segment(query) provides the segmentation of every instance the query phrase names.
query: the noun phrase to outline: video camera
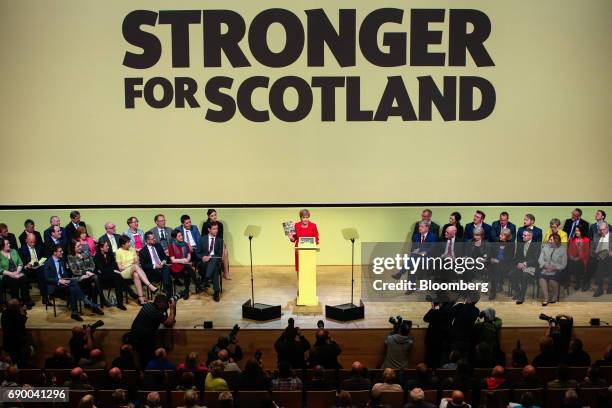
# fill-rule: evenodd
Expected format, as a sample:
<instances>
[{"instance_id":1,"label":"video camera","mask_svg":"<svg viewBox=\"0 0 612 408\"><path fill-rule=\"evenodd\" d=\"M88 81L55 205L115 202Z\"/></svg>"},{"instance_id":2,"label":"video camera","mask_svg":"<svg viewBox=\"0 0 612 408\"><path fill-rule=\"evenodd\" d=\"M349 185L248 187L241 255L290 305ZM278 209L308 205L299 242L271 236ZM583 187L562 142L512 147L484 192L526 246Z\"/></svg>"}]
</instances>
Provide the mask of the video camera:
<instances>
[{"instance_id":1,"label":"video camera","mask_svg":"<svg viewBox=\"0 0 612 408\"><path fill-rule=\"evenodd\" d=\"M228 337L230 342L234 342L240 329L240 327L236 323L232 328L230 332Z\"/></svg>"},{"instance_id":2,"label":"video camera","mask_svg":"<svg viewBox=\"0 0 612 408\"><path fill-rule=\"evenodd\" d=\"M411 330L412 325L412 321L410 320L405 320L400 316L399 315L395 317L391 316L388 321L389 321L389 323L393 325L393 334L400 333L402 327L406 327Z\"/></svg>"},{"instance_id":3,"label":"video camera","mask_svg":"<svg viewBox=\"0 0 612 408\"><path fill-rule=\"evenodd\" d=\"M85 325L83 325L83 329L85 329L89 328L91 332L95 331L95 330L104 325L104 322L101 320L99 320L91 324Z\"/></svg>"}]
</instances>

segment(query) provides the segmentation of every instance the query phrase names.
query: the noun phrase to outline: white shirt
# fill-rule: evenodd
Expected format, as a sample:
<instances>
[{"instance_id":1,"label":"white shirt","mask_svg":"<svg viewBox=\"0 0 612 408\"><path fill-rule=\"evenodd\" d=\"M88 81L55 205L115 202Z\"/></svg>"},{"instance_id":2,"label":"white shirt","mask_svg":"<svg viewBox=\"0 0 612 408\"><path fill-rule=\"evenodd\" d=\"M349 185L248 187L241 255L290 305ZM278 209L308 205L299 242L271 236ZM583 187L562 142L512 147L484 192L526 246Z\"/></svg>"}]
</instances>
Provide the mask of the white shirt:
<instances>
[{"instance_id":1,"label":"white shirt","mask_svg":"<svg viewBox=\"0 0 612 408\"><path fill-rule=\"evenodd\" d=\"M185 235L185 241L192 247L196 246L196 244L191 233L191 231L185 228L184 227Z\"/></svg>"},{"instance_id":2,"label":"white shirt","mask_svg":"<svg viewBox=\"0 0 612 408\"><path fill-rule=\"evenodd\" d=\"M212 240L215 239L216 241L216 237L212 235L209 234L208 237L208 247L211 248ZM215 255L214 250L214 246L212 246L212 248L209 254L209 256L213 256Z\"/></svg>"}]
</instances>

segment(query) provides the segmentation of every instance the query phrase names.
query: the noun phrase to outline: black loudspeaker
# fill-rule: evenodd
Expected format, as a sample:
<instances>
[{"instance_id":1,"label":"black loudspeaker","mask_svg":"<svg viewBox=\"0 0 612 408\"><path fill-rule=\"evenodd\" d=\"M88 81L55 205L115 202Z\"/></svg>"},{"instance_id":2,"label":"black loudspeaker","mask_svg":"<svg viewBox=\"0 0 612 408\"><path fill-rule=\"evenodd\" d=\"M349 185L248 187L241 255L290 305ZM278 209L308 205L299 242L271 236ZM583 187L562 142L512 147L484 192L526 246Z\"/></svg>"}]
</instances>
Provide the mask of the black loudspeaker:
<instances>
[{"instance_id":1,"label":"black loudspeaker","mask_svg":"<svg viewBox=\"0 0 612 408\"><path fill-rule=\"evenodd\" d=\"M590 325L593 326L600 326L601 324L600 318L591 318L590 321Z\"/></svg>"},{"instance_id":2,"label":"black loudspeaker","mask_svg":"<svg viewBox=\"0 0 612 408\"><path fill-rule=\"evenodd\" d=\"M365 310L363 302L360 300L359 307L351 303L344 304L332 306L328 305L325 306L325 314L326 318L334 320L341 321L345 322L364 318Z\"/></svg>"},{"instance_id":3,"label":"black loudspeaker","mask_svg":"<svg viewBox=\"0 0 612 408\"><path fill-rule=\"evenodd\" d=\"M251 300L249 298L242 306L242 318L249 319L259 321L266 321L275 319L279 319L281 316L281 305L270 305L258 303L251 304Z\"/></svg>"}]
</instances>

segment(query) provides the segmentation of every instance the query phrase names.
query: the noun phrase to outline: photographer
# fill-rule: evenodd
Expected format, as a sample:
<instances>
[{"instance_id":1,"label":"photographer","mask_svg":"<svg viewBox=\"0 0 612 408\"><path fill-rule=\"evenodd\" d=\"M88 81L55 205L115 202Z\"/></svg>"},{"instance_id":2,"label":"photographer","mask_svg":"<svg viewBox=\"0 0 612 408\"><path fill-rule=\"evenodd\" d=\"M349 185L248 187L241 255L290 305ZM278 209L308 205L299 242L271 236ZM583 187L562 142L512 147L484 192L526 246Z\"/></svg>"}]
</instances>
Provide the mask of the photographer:
<instances>
[{"instance_id":1,"label":"photographer","mask_svg":"<svg viewBox=\"0 0 612 408\"><path fill-rule=\"evenodd\" d=\"M232 360L237 363L239 361L243 358L243 353L241 348L238 343L237 334L239 332L240 328L236 323L230 332L228 336L220 336L217 342L209 352L208 351L206 364L209 365L213 361L218 360L218 353L222 350L227 350L228 354L228 358Z\"/></svg>"},{"instance_id":2,"label":"photographer","mask_svg":"<svg viewBox=\"0 0 612 408\"><path fill-rule=\"evenodd\" d=\"M27 358L23 352L26 346L31 344L29 333L26 328L27 316L27 307L20 303L18 299L13 298L8 301L7 305L7 309L2 312L1 323L3 334L3 347L9 354L13 363L22 368L23 363L27 362Z\"/></svg>"},{"instance_id":3,"label":"photographer","mask_svg":"<svg viewBox=\"0 0 612 408\"><path fill-rule=\"evenodd\" d=\"M408 367L409 363L409 355L413 345L413 338L409 335L412 324L411 321L402 320L399 316L395 319L389 319L394 325L393 331L385 339L386 352L384 361L381 368L403 369Z\"/></svg>"},{"instance_id":4,"label":"photographer","mask_svg":"<svg viewBox=\"0 0 612 408\"><path fill-rule=\"evenodd\" d=\"M93 332L90 326L86 325L82 326L74 326L72 329L72 336L69 342L70 351L76 363L82 358L88 358L93 345Z\"/></svg>"},{"instance_id":5,"label":"photographer","mask_svg":"<svg viewBox=\"0 0 612 408\"><path fill-rule=\"evenodd\" d=\"M553 339L554 351L559 356L560 362L564 359L568 352L570 342L573 328L573 319L571 316L563 314L557 315L554 319L541 313L540 319L548 321L549 326L547 334L549 336Z\"/></svg>"},{"instance_id":6,"label":"photographer","mask_svg":"<svg viewBox=\"0 0 612 408\"><path fill-rule=\"evenodd\" d=\"M153 303L148 303L143 306L133 322L129 334L129 339L128 343L132 344L139 354L140 367L143 368L153 358L156 345L154 340L157 336L160 323L168 328L172 328L176 322L176 301L171 299L170 303L165 294L157 294Z\"/></svg>"},{"instance_id":7,"label":"photographer","mask_svg":"<svg viewBox=\"0 0 612 408\"><path fill-rule=\"evenodd\" d=\"M316 339L309 356L309 364L311 368L313 368L319 365L325 369L338 369L342 368L338 360L338 356L342 352L339 345L329 336L329 332L323 328L316 331Z\"/></svg>"},{"instance_id":8,"label":"photographer","mask_svg":"<svg viewBox=\"0 0 612 408\"><path fill-rule=\"evenodd\" d=\"M450 312L451 303L432 302L432 308L424 315L423 319L428 325L425 335L425 361L427 365L433 368L438 368L441 363L441 355L448 355L449 347L449 337L451 325Z\"/></svg>"},{"instance_id":9,"label":"photographer","mask_svg":"<svg viewBox=\"0 0 612 408\"><path fill-rule=\"evenodd\" d=\"M306 338L301 333L300 328L294 326L294 321L291 317L287 327L275 343L275 349L277 353L277 359L278 363L285 362L289 364L292 369L301 369L306 367L306 363L304 359L304 353L310 349L310 344Z\"/></svg>"}]
</instances>

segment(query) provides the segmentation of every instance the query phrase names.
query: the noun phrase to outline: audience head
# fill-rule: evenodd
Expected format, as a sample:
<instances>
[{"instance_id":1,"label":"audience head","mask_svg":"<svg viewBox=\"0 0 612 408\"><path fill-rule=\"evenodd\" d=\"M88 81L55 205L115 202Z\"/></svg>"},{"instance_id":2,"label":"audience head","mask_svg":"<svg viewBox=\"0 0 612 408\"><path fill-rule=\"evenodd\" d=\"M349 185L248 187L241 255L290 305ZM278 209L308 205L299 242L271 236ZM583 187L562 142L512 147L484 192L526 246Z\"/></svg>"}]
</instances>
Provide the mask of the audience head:
<instances>
[{"instance_id":1,"label":"audience head","mask_svg":"<svg viewBox=\"0 0 612 408\"><path fill-rule=\"evenodd\" d=\"M116 389L112 394L111 398L115 406L122 406L128 403L127 391L122 389Z\"/></svg>"},{"instance_id":2,"label":"audience head","mask_svg":"<svg viewBox=\"0 0 612 408\"><path fill-rule=\"evenodd\" d=\"M385 368L383 372L382 378L384 383L386 383L391 384L395 382L396 375L394 370L391 368Z\"/></svg>"},{"instance_id":3,"label":"audience head","mask_svg":"<svg viewBox=\"0 0 612 408\"><path fill-rule=\"evenodd\" d=\"M578 400L578 396L576 391L573 389L568 389L565 394L564 397L564 404L571 405L577 404Z\"/></svg>"},{"instance_id":4,"label":"audience head","mask_svg":"<svg viewBox=\"0 0 612 408\"><path fill-rule=\"evenodd\" d=\"M412 402L416 402L415 403L424 401L425 399L425 395L424 391L420 388L416 387L411 390L409 395Z\"/></svg>"},{"instance_id":5,"label":"audience head","mask_svg":"<svg viewBox=\"0 0 612 408\"><path fill-rule=\"evenodd\" d=\"M325 369L320 365L316 365L313 370L313 371L312 375L313 379L324 379L325 375Z\"/></svg>"},{"instance_id":6,"label":"audience head","mask_svg":"<svg viewBox=\"0 0 612 408\"><path fill-rule=\"evenodd\" d=\"M173 230L171 233L171 238L179 242L182 242L183 240L183 233L177 230Z\"/></svg>"},{"instance_id":7,"label":"audience head","mask_svg":"<svg viewBox=\"0 0 612 408\"><path fill-rule=\"evenodd\" d=\"M191 219L189 215L185 214L180 217L180 221L184 228L189 229L190 229L192 224Z\"/></svg>"},{"instance_id":8,"label":"audience head","mask_svg":"<svg viewBox=\"0 0 612 408\"><path fill-rule=\"evenodd\" d=\"M80 254L82 251L82 243L76 240L71 240L69 250L70 255L75 256L76 254Z\"/></svg>"},{"instance_id":9,"label":"audience head","mask_svg":"<svg viewBox=\"0 0 612 408\"><path fill-rule=\"evenodd\" d=\"M185 366L189 368L197 368L200 364L199 355L195 352L191 352L186 356L185 361Z\"/></svg>"},{"instance_id":10,"label":"audience head","mask_svg":"<svg viewBox=\"0 0 612 408\"><path fill-rule=\"evenodd\" d=\"M560 221L558 218L552 218L549 223L550 229L552 233L558 233L559 227L561 222Z\"/></svg>"},{"instance_id":11,"label":"audience head","mask_svg":"<svg viewBox=\"0 0 612 408\"><path fill-rule=\"evenodd\" d=\"M255 376L260 372L260 368L259 364L257 360L253 358L247 360L245 364L244 371L245 375L250 376Z\"/></svg>"},{"instance_id":12,"label":"audience head","mask_svg":"<svg viewBox=\"0 0 612 408\"><path fill-rule=\"evenodd\" d=\"M429 227L429 223L431 222L432 214L432 213L431 209L424 209L421 214L421 220L427 222Z\"/></svg>"},{"instance_id":13,"label":"audience head","mask_svg":"<svg viewBox=\"0 0 612 408\"><path fill-rule=\"evenodd\" d=\"M478 225L484 222L486 216L484 212L480 210L477 210L474 215L473 218L473 220L474 224Z\"/></svg>"},{"instance_id":14,"label":"audience head","mask_svg":"<svg viewBox=\"0 0 612 408\"><path fill-rule=\"evenodd\" d=\"M350 392L346 391L341 391L338 395L339 408L351 408L353 407L352 398Z\"/></svg>"},{"instance_id":15,"label":"audience head","mask_svg":"<svg viewBox=\"0 0 612 408\"><path fill-rule=\"evenodd\" d=\"M505 372L504 366L498 365L494 367L491 372L491 376L495 378L504 378Z\"/></svg>"},{"instance_id":16,"label":"audience head","mask_svg":"<svg viewBox=\"0 0 612 408\"><path fill-rule=\"evenodd\" d=\"M607 222L603 221L599 221L597 224L598 229L600 236L604 236L608 234L609 230L609 226Z\"/></svg>"},{"instance_id":17,"label":"audience head","mask_svg":"<svg viewBox=\"0 0 612 408\"><path fill-rule=\"evenodd\" d=\"M416 374L417 376L421 377L426 376L429 374L429 370L427 365L424 363L418 363L415 368Z\"/></svg>"},{"instance_id":18,"label":"audience head","mask_svg":"<svg viewBox=\"0 0 612 408\"><path fill-rule=\"evenodd\" d=\"M596 221L600 221L605 220L606 216L606 212L603 210L600 209L596 211L595 215L595 219Z\"/></svg>"},{"instance_id":19,"label":"audience head","mask_svg":"<svg viewBox=\"0 0 612 408\"><path fill-rule=\"evenodd\" d=\"M522 370L522 377L525 379L534 377L536 374L536 370L534 366L530 365L525 365Z\"/></svg>"},{"instance_id":20,"label":"audience head","mask_svg":"<svg viewBox=\"0 0 612 408\"><path fill-rule=\"evenodd\" d=\"M13 364L11 364L6 370L6 379L13 382L17 382L19 375L19 370L17 365Z\"/></svg>"},{"instance_id":21,"label":"audience head","mask_svg":"<svg viewBox=\"0 0 612 408\"><path fill-rule=\"evenodd\" d=\"M449 223L454 226L455 225L460 225L461 215L459 212L452 212L449 218Z\"/></svg>"},{"instance_id":22,"label":"audience head","mask_svg":"<svg viewBox=\"0 0 612 408\"><path fill-rule=\"evenodd\" d=\"M36 235L35 235L32 233L27 233L26 238L26 244L30 247L34 247L36 244Z\"/></svg>"},{"instance_id":23,"label":"audience head","mask_svg":"<svg viewBox=\"0 0 612 408\"><path fill-rule=\"evenodd\" d=\"M582 211L580 208L576 208L572 211L571 216L572 221L576 221L581 218L583 212Z\"/></svg>"},{"instance_id":24,"label":"audience head","mask_svg":"<svg viewBox=\"0 0 612 408\"><path fill-rule=\"evenodd\" d=\"M156 241L153 232L150 232L150 231L145 233L144 237L147 244L152 246L155 245Z\"/></svg>"},{"instance_id":25,"label":"audience head","mask_svg":"<svg viewBox=\"0 0 612 408\"><path fill-rule=\"evenodd\" d=\"M601 377L601 372L600 365L598 364L593 364L588 368L587 372L587 376L591 382L594 382L598 381Z\"/></svg>"},{"instance_id":26,"label":"audience head","mask_svg":"<svg viewBox=\"0 0 612 408\"><path fill-rule=\"evenodd\" d=\"M9 310L18 311L21 307L21 302L18 300L20 299L12 298L10 299L9 299L7 303L7 307Z\"/></svg>"},{"instance_id":27,"label":"audience head","mask_svg":"<svg viewBox=\"0 0 612 408\"><path fill-rule=\"evenodd\" d=\"M503 228L500 233L500 240L506 242L511 240L512 238L512 232L511 230L507 228Z\"/></svg>"},{"instance_id":28,"label":"audience head","mask_svg":"<svg viewBox=\"0 0 612 408\"><path fill-rule=\"evenodd\" d=\"M211 221L208 226L208 231L205 232L211 235L216 236L218 233L219 226L218 222L214 221Z\"/></svg>"},{"instance_id":29,"label":"audience head","mask_svg":"<svg viewBox=\"0 0 612 408\"><path fill-rule=\"evenodd\" d=\"M370 394L370 406L374 407L378 407L381 403L382 396L382 392L381 391L377 389L373 389Z\"/></svg>"},{"instance_id":30,"label":"audience head","mask_svg":"<svg viewBox=\"0 0 612 408\"><path fill-rule=\"evenodd\" d=\"M554 247L557 248L561 245L561 240L560 235L556 233L552 233L549 238L548 243L549 244Z\"/></svg>"},{"instance_id":31,"label":"audience head","mask_svg":"<svg viewBox=\"0 0 612 408\"><path fill-rule=\"evenodd\" d=\"M530 227L534 225L536 220L534 215L529 213L527 214L526 214L523 221L524 221L524 226L526 227Z\"/></svg>"},{"instance_id":32,"label":"audience head","mask_svg":"<svg viewBox=\"0 0 612 408\"><path fill-rule=\"evenodd\" d=\"M531 230L527 229L525 229L522 233L522 237L524 242L529 242L531 241L533 237L533 233Z\"/></svg>"},{"instance_id":33,"label":"audience head","mask_svg":"<svg viewBox=\"0 0 612 408\"><path fill-rule=\"evenodd\" d=\"M120 351L120 356L123 358L133 358L133 349L132 345L129 344L125 344L121 346Z\"/></svg>"},{"instance_id":34,"label":"audience head","mask_svg":"<svg viewBox=\"0 0 612 408\"><path fill-rule=\"evenodd\" d=\"M426 221L420 221L418 224L418 230L419 234L424 235L428 233L429 231L430 226L430 222Z\"/></svg>"},{"instance_id":35,"label":"audience head","mask_svg":"<svg viewBox=\"0 0 612 408\"><path fill-rule=\"evenodd\" d=\"M197 406L199 398L198 393L194 390L187 390L184 395L184 404L185 408L191 408Z\"/></svg>"},{"instance_id":36,"label":"audience head","mask_svg":"<svg viewBox=\"0 0 612 408\"><path fill-rule=\"evenodd\" d=\"M158 214L154 216L154 221L157 226L158 227L163 229L166 225L166 219L164 215L165 214Z\"/></svg>"},{"instance_id":37,"label":"audience head","mask_svg":"<svg viewBox=\"0 0 612 408\"><path fill-rule=\"evenodd\" d=\"M352 363L351 370L351 374L355 376L363 376L364 372L364 368L361 362L357 361L356 361Z\"/></svg>"},{"instance_id":38,"label":"audience head","mask_svg":"<svg viewBox=\"0 0 612 408\"><path fill-rule=\"evenodd\" d=\"M208 220L213 221L217 221L218 215L216 210L214 209L208 209L207 212L207 216Z\"/></svg>"},{"instance_id":39,"label":"audience head","mask_svg":"<svg viewBox=\"0 0 612 408\"><path fill-rule=\"evenodd\" d=\"M60 217L55 215L50 217L50 225L51 227L56 226L61 226L61 224Z\"/></svg>"},{"instance_id":40,"label":"audience head","mask_svg":"<svg viewBox=\"0 0 612 408\"><path fill-rule=\"evenodd\" d=\"M60 240L61 238L62 233L61 232L61 228L58 226L53 226L51 230L51 237L56 241Z\"/></svg>"},{"instance_id":41,"label":"audience head","mask_svg":"<svg viewBox=\"0 0 612 408\"><path fill-rule=\"evenodd\" d=\"M186 371L182 373L181 378L181 383L185 388L189 388L192 387L195 383L195 374L191 371Z\"/></svg>"},{"instance_id":42,"label":"audience head","mask_svg":"<svg viewBox=\"0 0 612 408\"><path fill-rule=\"evenodd\" d=\"M549 336L545 336L540 339L539 347L542 352L548 351L552 351L554 344L553 338Z\"/></svg>"},{"instance_id":43,"label":"audience head","mask_svg":"<svg viewBox=\"0 0 612 408\"><path fill-rule=\"evenodd\" d=\"M0 223L0 236L7 238L8 236L8 226L4 223Z\"/></svg>"},{"instance_id":44,"label":"audience head","mask_svg":"<svg viewBox=\"0 0 612 408\"><path fill-rule=\"evenodd\" d=\"M10 243L8 239L5 239L0 237L0 250L9 252L10 250Z\"/></svg>"},{"instance_id":45,"label":"audience head","mask_svg":"<svg viewBox=\"0 0 612 408\"><path fill-rule=\"evenodd\" d=\"M122 374L121 369L117 367L114 367L110 369L108 373L108 377L112 380L116 381L120 381L122 378Z\"/></svg>"},{"instance_id":46,"label":"audience head","mask_svg":"<svg viewBox=\"0 0 612 408\"><path fill-rule=\"evenodd\" d=\"M57 347L54 352L54 357L57 358L69 358L70 356L66 348L59 346L61 347Z\"/></svg>"},{"instance_id":47,"label":"audience head","mask_svg":"<svg viewBox=\"0 0 612 408\"><path fill-rule=\"evenodd\" d=\"M502 211L499 216L499 219L500 223L504 224L504 225L508 222L509 218L509 216L508 212L504 211Z\"/></svg>"},{"instance_id":48,"label":"audience head","mask_svg":"<svg viewBox=\"0 0 612 408\"><path fill-rule=\"evenodd\" d=\"M484 236L484 229L481 227L475 227L473 230L474 241L482 241Z\"/></svg>"},{"instance_id":49,"label":"audience head","mask_svg":"<svg viewBox=\"0 0 612 408\"><path fill-rule=\"evenodd\" d=\"M104 224L104 227L107 235L114 235L116 231L116 227L114 223L109 221Z\"/></svg>"},{"instance_id":50,"label":"audience head","mask_svg":"<svg viewBox=\"0 0 612 408\"><path fill-rule=\"evenodd\" d=\"M139 225L139 221L137 217L133 216L132 216L128 218L126 222L129 227L132 231L136 231L137 230Z\"/></svg>"},{"instance_id":51,"label":"audience head","mask_svg":"<svg viewBox=\"0 0 612 408\"><path fill-rule=\"evenodd\" d=\"M90 359L93 361L100 361L104 358L102 350L98 348L97 348L90 350Z\"/></svg>"},{"instance_id":52,"label":"audience head","mask_svg":"<svg viewBox=\"0 0 612 408\"><path fill-rule=\"evenodd\" d=\"M216 360L212 362L211 363L209 367L210 372L213 378L217 378L222 376L222 374L224 371L224 364L221 360Z\"/></svg>"},{"instance_id":53,"label":"audience head","mask_svg":"<svg viewBox=\"0 0 612 408\"><path fill-rule=\"evenodd\" d=\"M70 372L70 376L72 381L76 381L80 380L82 374L83 375L84 374L84 370L80 367L74 367Z\"/></svg>"},{"instance_id":54,"label":"audience head","mask_svg":"<svg viewBox=\"0 0 612 408\"><path fill-rule=\"evenodd\" d=\"M162 407L160 394L156 391L154 391L147 394L146 401L148 408L160 408Z\"/></svg>"},{"instance_id":55,"label":"audience head","mask_svg":"<svg viewBox=\"0 0 612 408\"><path fill-rule=\"evenodd\" d=\"M578 338L573 338L575 339L572 339L569 345L569 347L570 351L575 352L584 350L583 349L583 345L582 341Z\"/></svg>"},{"instance_id":56,"label":"audience head","mask_svg":"<svg viewBox=\"0 0 612 408\"><path fill-rule=\"evenodd\" d=\"M229 360L229 354L227 350L225 349L220 349L218 353L218 359L222 361L223 362L225 362Z\"/></svg>"},{"instance_id":57,"label":"audience head","mask_svg":"<svg viewBox=\"0 0 612 408\"><path fill-rule=\"evenodd\" d=\"M219 404L217 405L221 408L232 408L233 406L233 397L231 392L227 391L224 391L219 394L218 398Z\"/></svg>"},{"instance_id":58,"label":"audience head","mask_svg":"<svg viewBox=\"0 0 612 408\"><path fill-rule=\"evenodd\" d=\"M76 229L75 239L84 239L88 237L88 232L86 227L81 226Z\"/></svg>"},{"instance_id":59,"label":"audience head","mask_svg":"<svg viewBox=\"0 0 612 408\"><path fill-rule=\"evenodd\" d=\"M457 406L462 406L464 402L465 398L463 392L459 390L453 390L452 394L451 395L451 401L452 405Z\"/></svg>"},{"instance_id":60,"label":"audience head","mask_svg":"<svg viewBox=\"0 0 612 408\"><path fill-rule=\"evenodd\" d=\"M452 225L448 227L447 228L445 231L445 239L449 240L455 237L457 232L457 228L454 226Z\"/></svg>"},{"instance_id":61,"label":"audience head","mask_svg":"<svg viewBox=\"0 0 612 408\"><path fill-rule=\"evenodd\" d=\"M167 355L166 351L164 348L160 347L155 350L155 358L160 359L166 359Z\"/></svg>"},{"instance_id":62,"label":"audience head","mask_svg":"<svg viewBox=\"0 0 612 408\"><path fill-rule=\"evenodd\" d=\"M126 235L121 235L119 239L119 245L122 249L126 250L129 249L130 245L130 238Z\"/></svg>"},{"instance_id":63,"label":"audience head","mask_svg":"<svg viewBox=\"0 0 612 408\"><path fill-rule=\"evenodd\" d=\"M94 396L90 394L86 394L88 395L83 396L79 402L78 407L79 408L96 408L95 403Z\"/></svg>"},{"instance_id":64,"label":"audience head","mask_svg":"<svg viewBox=\"0 0 612 408\"><path fill-rule=\"evenodd\" d=\"M74 224L79 224L80 222L80 218L81 216L79 211L78 210L74 210L70 212L69 216L71 220Z\"/></svg>"}]
</instances>

